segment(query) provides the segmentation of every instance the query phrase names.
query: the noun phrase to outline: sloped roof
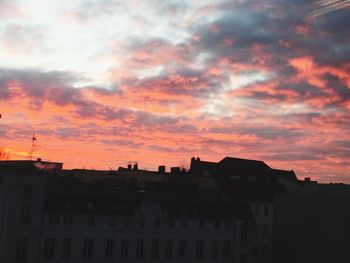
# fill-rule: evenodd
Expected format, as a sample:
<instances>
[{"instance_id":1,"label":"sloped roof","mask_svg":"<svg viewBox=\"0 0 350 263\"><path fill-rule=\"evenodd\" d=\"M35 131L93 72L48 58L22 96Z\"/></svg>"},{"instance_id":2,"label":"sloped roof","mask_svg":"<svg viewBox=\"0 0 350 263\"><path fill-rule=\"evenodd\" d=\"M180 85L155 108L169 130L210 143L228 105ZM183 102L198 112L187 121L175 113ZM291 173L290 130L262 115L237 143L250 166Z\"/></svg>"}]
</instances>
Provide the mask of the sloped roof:
<instances>
[{"instance_id":1,"label":"sloped roof","mask_svg":"<svg viewBox=\"0 0 350 263\"><path fill-rule=\"evenodd\" d=\"M221 160L218 164L228 166L240 168L247 167L258 170L261 169L266 170L271 169L269 166L262 161L258 160L245 159L230 157L225 157L225 158Z\"/></svg>"},{"instance_id":2,"label":"sloped roof","mask_svg":"<svg viewBox=\"0 0 350 263\"><path fill-rule=\"evenodd\" d=\"M293 183L298 183L298 180L293 170L290 171L277 169L271 169L269 173L270 173L271 176L279 177L288 181L295 182Z\"/></svg>"},{"instance_id":3,"label":"sloped roof","mask_svg":"<svg viewBox=\"0 0 350 263\"><path fill-rule=\"evenodd\" d=\"M35 175L39 173L49 173L54 172L54 173L61 170L63 165L62 163L50 162L45 162L40 160L36 161L28 160L8 160L4 161L0 161L0 173L3 172L7 172L16 174L27 175Z\"/></svg>"}]
</instances>

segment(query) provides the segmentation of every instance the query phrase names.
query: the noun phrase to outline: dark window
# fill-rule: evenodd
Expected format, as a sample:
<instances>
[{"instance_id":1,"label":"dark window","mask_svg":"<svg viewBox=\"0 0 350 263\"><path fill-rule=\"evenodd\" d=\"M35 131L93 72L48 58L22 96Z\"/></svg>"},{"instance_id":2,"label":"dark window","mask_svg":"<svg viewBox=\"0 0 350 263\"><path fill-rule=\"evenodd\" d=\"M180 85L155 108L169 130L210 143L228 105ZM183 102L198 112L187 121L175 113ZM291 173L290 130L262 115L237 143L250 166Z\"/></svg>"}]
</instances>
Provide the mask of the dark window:
<instances>
[{"instance_id":1,"label":"dark window","mask_svg":"<svg viewBox=\"0 0 350 263\"><path fill-rule=\"evenodd\" d=\"M179 243L179 258L185 258L186 254L186 240L180 240Z\"/></svg>"},{"instance_id":2,"label":"dark window","mask_svg":"<svg viewBox=\"0 0 350 263\"><path fill-rule=\"evenodd\" d=\"M62 253L62 260L66 261L70 260L71 250L71 241L72 243L71 239L65 239L63 240Z\"/></svg>"},{"instance_id":3,"label":"dark window","mask_svg":"<svg viewBox=\"0 0 350 263\"><path fill-rule=\"evenodd\" d=\"M227 230L231 229L231 221L227 221L226 220L225 227Z\"/></svg>"},{"instance_id":4,"label":"dark window","mask_svg":"<svg viewBox=\"0 0 350 263\"><path fill-rule=\"evenodd\" d=\"M154 226L155 228L159 228L160 226L160 218L156 218L154 222Z\"/></svg>"},{"instance_id":5,"label":"dark window","mask_svg":"<svg viewBox=\"0 0 350 263\"><path fill-rule=\"evenodd\" d=\"M145 227L146 223L146 219L145 218L141 218L139 221L139 226L141 227Z\"/></svg>"},{"instance_id":6,"label":"dark window","mask_svg":"<svg viewBox=\"0 0 350 263\"><path fill-rule=\"evenodd\" d=\"M65 215L63 218L63 223L66 224L73 224L73 216L69 215Z\"/></svg>"},{"instance_id":7,"label":"dark window","mask_svg":"<svg viewBox=\"0 0 350 263\"><path fill-rule=\"evenodd\" d=\"M266 203L264 206L264 216L268 216L269 214L269 207Z\"/></svg>"},{"instance_id":8,"label":"dark window","mask_svg":"<svg viewBox=\"0 0 350 263\"><path fill-rule=\"evenodd\" d=\"M262 255L265 256L268 254L268 249L267 245L263 245L262 248Z\"/></svg>"},{"instance_id":9,"label":"dark window","mask_svg":"<svg viewBox=\"0 0 350 263\"><path fill-rule=\"evenodd\" d=\"M136 248L136 258L139 260L143 259L144 255L144 240L142 239L137 239Z\"/></svg>"},{"instance_id":10,"label":"dark window","mask_svg":"<svg viewBox=\"0 0 350 263\"><path fill-rule=\"evenodd\" d=\"M58 215L49 215L48 222L50 224L59 224L60 218L60 216Z\"/></svg>"},{"instance_id":11,"label":"dark window","mask_svg":"<svg viewBox=\"0 0 350 263\"><path fill-rule=\"evenodd\" d=\"M166 253L165 255L166 259L172 259L173 255L173 240L167 240L166 245Z\"/></svg>"},{"instance_id":12,"label":"dark window","mask_svg":"<svg viewBox=\"0 0 350 263\"><path fill-rule=\"evenodd\" d=\"M201 259L203 258L203 254L204 240L197 240L196 243L196 257L197 259Z\"/></svg>"},{"instance_id":13,"label":"dark window","mask_svg":"<svg viewBox=\"0 0 350 263\"><path fill-rule=\"evenodd\" d=\"M223 249L223 257L227 259L230 258L230 248L231 244L230 240L224 240Z\"/></svg>"},{"instance_id":14,"label":"dark window","mask_svg":"<svg viewBox=\"0 0 350 263\"><path fill-rule=\"evenodd\" d=\"M155 260L159 259L159 251L160 241L158 240L152 240L151 257L154 261Z\"/></svg>"},{"instance_id":15,"label":"dark window","mask_svg":"<svg viewBox=\"0 0 350 263\"><path fill-rule=\"evenodd\" d=\"M268 225L264 225L263 228L263 236L266 236L264 237L268 236Z\"/></svg>"},{"instance_id":16,"label":"dark window","mask_svg":"<svg viewBox=\"0 0 350 263\"><path fill-rule=\"evenodd\" d=\"M28 240L26 239L17 239L16 242L15 257L15 261L18 262L23 262L27 260L28 242Z\"/></svg>"},{"instance_id":17,"label":"dark window","mask_svg":"<svg viewBox=\"0 0 350 263\"><path fill-rule=\"evenodd\" d=\"M54 215L49 215L48 219L48 223L51 224L55 223L54 222Z\"/></svg>"},{"instance_id":18,"label":"dark window","mask_svg":"<svg viewBox=\"0 0 350 263\"><path fill-rule=\"evenodd\" d=\"M116 224L116 216L111 216L109 221L109 225L111 226L115 226Z\"/></svg>"},{"instance_id":19,"label":"dark window","mask_svg":"<svg viewBox=\"0 0 350 263\"><path fill-rule=\"evenodd\" d=\"M114 258L114 239L107 239L106 242L106 247L105 256L106 260L113 260Z\"/></svg>"},{"instance_id":20,"label":"dark window","mask_svg":"<svg viewBox=\"0 0 350 263\"><path fill-rule=\"evenodd\" d=\"M254 207L254 213L257 217L259 214L260 207L259 204L255 204Z\"/></svg>"},{"instance_id":21,"label":"dark window","mask_svg":"<svg viewBox=\"0 0 350 263\"><path fill-rule=\"evenodd\" d=\"M168 222L168 224L169 228L173 228L174 226L174 220L173 219L169 219Z\"/></svg>"},{"instance_id":22,"label":"dark window","mask_svg":"<svg viewBox=\"0 0 350 263\"><path fill-rule=\"evenodd\" d=\"M212 251L212 255L213 259L217 259L218 257L219 245L219 241L217 240L213 240Z\"/></svg>"},{"instance_id":23,"label":"dark window","mask_svg":"<svg viewBox=\"0 0 350 263\"><path fill-rule=\"evenodd\" d=\"M25 187L23 191L23 197L26 198L30 198L32 194L32 188L28 187Z\"/></svg>"},{"instance_id":24,"label":"dark window","mask_svg":"<svg viewBox=\"0 0 350 263\"><path fill-rule=\"evenodd\" d=\"M241 234L241 246L245 247L247 244L247 236L248 228L246 224L244 224L242 225Z\"/></svg>"},{"instance_id":25,"label":"dark window","mask_svg":"<svg viewBox=\"0 0 350 263\"><path fill-rule=\"evenodd\" d=\"M56 240L54 239L45 239L44 248L44 260L50 261L48 260L54 260L55 252L55 248Z\"/></svg>"},{"instance_id":26,"label":"dark window","mask_svg":"<svg viewBox=\"0 0 350 263\"><path fill-rule=\"evenodd\" d=\"M93 216L88 216L88 217L87 221L88 225L95 225L95 217Z\"/></svg>"},{"instance_id":27,"label":"dark window","mask_svg":"<svg viewBox=\"0 0 350 263\"><path fill-rule=\"evenodd\" d=\"M122 260L126 260L128 258L129 244L129 240L127 239L123 239L121 245L121 250L120 257Z\"/></svg>"},{"instance_id":28,"label":"dark window","mask_svg":"<svg viewBox=\"0 0 350 263\"><path fill-rule=\"evenodd\" d=\"M83 248L83 254L82 256L83 260L92 260L93 252L93 239L84 239Z\"/></svg>"},{"instance_id":29,"label":"dark window","mask_svg":"<svg viewBox=\"0 0 350 263\"><path fill-rule=\"evenodd\" d=\"M205 221L203 220L199 220L198 225L199 223L199 227L200 229L204 229L205 227Z\"/></svg>"},{"instance_id":30,"label":"dark window","mask_svg":"<svg viewBox=\"0 0 350 263\"><path fill-rule=\"evenodd\" d=\"M130 218L128 217L124 217L124 225L127 227L131 226L130 225Z\"/></svg>"},{"instance_id":31,"label":"dark window","mask_svg":"<svg viewBox=\"0 0 350 263\"><path fill-rule=\"evenodd\" d=\"M254 245L252 251L252 262L255 263L258 261L258 249L256 245Z\"/></svg>"},{"instance_id":32,"label":"dark window","mask_svg":"<svg viewBox=\"0 0 350 263\"><path fill-rule=\"evenodd\" d=\"M257 236L259 235L259 225L255 224L254 227L254 235Z\"/></svg>"},{"instance_id":33,"label":"dark window","mask_svg":"<svg viewBox=\"0 0 350 263\"><path fill-rule=\"evenodd\" d=\"M218 220L217 219L214 223L214 228L216 229L220 229L221 225L221 222Z\"/></svg>"},{"instance_id":34,"label":"dark window","mask_svg":"<svg viewBox=\"0 0 350 263\"><path fill-rule=\"evenodd\" d=\"M184 228L187 228L187 220L185 219L183 219L181 224L182 224L183 229Z\"/></svg>"},{"instance_id":35,"label":"dark window","mask_svg":"<svg viewBox=\"0 0 350 263\"><path fill-rule=\"evenodd\" d=\"M25 225L30 224L31 209L31 205L26 203L25 203L23 204L22 205L20 219L20 224Z\"/></svg>"}]
</instances>

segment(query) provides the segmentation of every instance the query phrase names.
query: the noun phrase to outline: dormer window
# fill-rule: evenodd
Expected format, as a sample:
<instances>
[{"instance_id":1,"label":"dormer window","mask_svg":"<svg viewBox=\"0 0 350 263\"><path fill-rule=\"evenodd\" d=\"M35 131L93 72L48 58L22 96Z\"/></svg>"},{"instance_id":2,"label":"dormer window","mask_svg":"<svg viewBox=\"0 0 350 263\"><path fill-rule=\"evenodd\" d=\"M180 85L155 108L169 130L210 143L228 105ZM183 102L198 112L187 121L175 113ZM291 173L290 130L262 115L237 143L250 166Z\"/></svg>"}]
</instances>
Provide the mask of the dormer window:
<instances>
[{"instance_id":1,"label":"dormer window","mask_svg":"<svg viewBox=\"0 0 350 263\"><path fill-rule=\"evenodd\" d=\"M256 180L256 177L254 176L249 176L248 179L248 181L253 182L257 181Z\"/></svg>"}]
</instances>

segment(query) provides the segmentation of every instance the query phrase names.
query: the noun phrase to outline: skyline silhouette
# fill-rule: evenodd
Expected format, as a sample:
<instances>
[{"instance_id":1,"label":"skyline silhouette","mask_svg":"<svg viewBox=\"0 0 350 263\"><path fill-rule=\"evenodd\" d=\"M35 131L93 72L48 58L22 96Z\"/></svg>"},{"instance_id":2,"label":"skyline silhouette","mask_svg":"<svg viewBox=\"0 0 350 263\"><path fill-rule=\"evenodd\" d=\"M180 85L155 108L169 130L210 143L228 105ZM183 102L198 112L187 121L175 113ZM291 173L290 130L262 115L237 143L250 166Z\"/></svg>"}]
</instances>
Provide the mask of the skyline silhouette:
<instances>
[{"instance_id":1,"label":"skyline silhouette","mask_svg":"<svg viewBox=\"0 0 350 263\"><path fill-rule=\"evenodd\" d=\"M32 158L63 162L67 168L87 168L106 169L136 161L148 169L156 169L159 159L169 166L187 166L188 157L197 155L206 160L218 161L222 156L234 156L265 161L274 167L294 170L299 177L311 177L320 182L350 182L350 75L349 27L350 19L348 1L313 1L309 0L287 1L272 0L194 1L120 1L116 0L38 1L0 1L0 148L9 159L26 159L30 154L33 133L38 140ZM310 19L309 14L324 6L330 10ZM331 6L340 2L344 3L337 11Z\"/></svg>"}]
</instances>

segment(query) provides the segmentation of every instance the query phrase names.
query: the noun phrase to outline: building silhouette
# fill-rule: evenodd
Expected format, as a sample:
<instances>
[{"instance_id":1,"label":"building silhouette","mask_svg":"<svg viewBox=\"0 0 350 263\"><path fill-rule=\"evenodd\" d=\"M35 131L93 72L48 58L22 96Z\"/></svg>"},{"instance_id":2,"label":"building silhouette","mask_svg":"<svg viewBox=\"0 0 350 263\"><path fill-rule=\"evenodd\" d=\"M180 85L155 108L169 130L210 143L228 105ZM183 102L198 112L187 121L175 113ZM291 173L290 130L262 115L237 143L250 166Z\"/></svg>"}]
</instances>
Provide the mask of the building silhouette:
<instances>
[{"instance_id":1,"label":"building silhouette","mask_svg":"<svg viewBox=\"0 0 350 263\"><path fill-rule=\"evenodd\" d=\"M8 161L0 162L1 176L0 192L1 210L1 262L155 262L171 260L175 262L236 262L248 256L248 227L252 222L250 207L243 202L221 193L215 188L215 184L206 178L200 182L191 181L181 175L154 174L155 178L143 176L146 181L138 180L138 176L127 176L113 172L105 172L77 170L62 170L62 164L44 162L38 161ZM84 180L85 175L94 179Z\"/></svg>"},{"instance_id":2,"label":"building silhouette","mask_svg":"<svg viewBox=\"0 0 350 263\"><path fill-rule=\"evenodd\" d=\"M349 214L350 186L342 184L320 184L308 178L299 181L293 171L273 169L261 161L227 157L218 162L210 162L192 157L189 171L173 166L168 173L162 164L157 171L142 170L135 164L112 171L77 169L65 170L62 163L35 161L0 161L0 262L168 262L225 262L248 263L283 262L350 262L347 247L350 242Z\"/></svg>"}]
</instances>

